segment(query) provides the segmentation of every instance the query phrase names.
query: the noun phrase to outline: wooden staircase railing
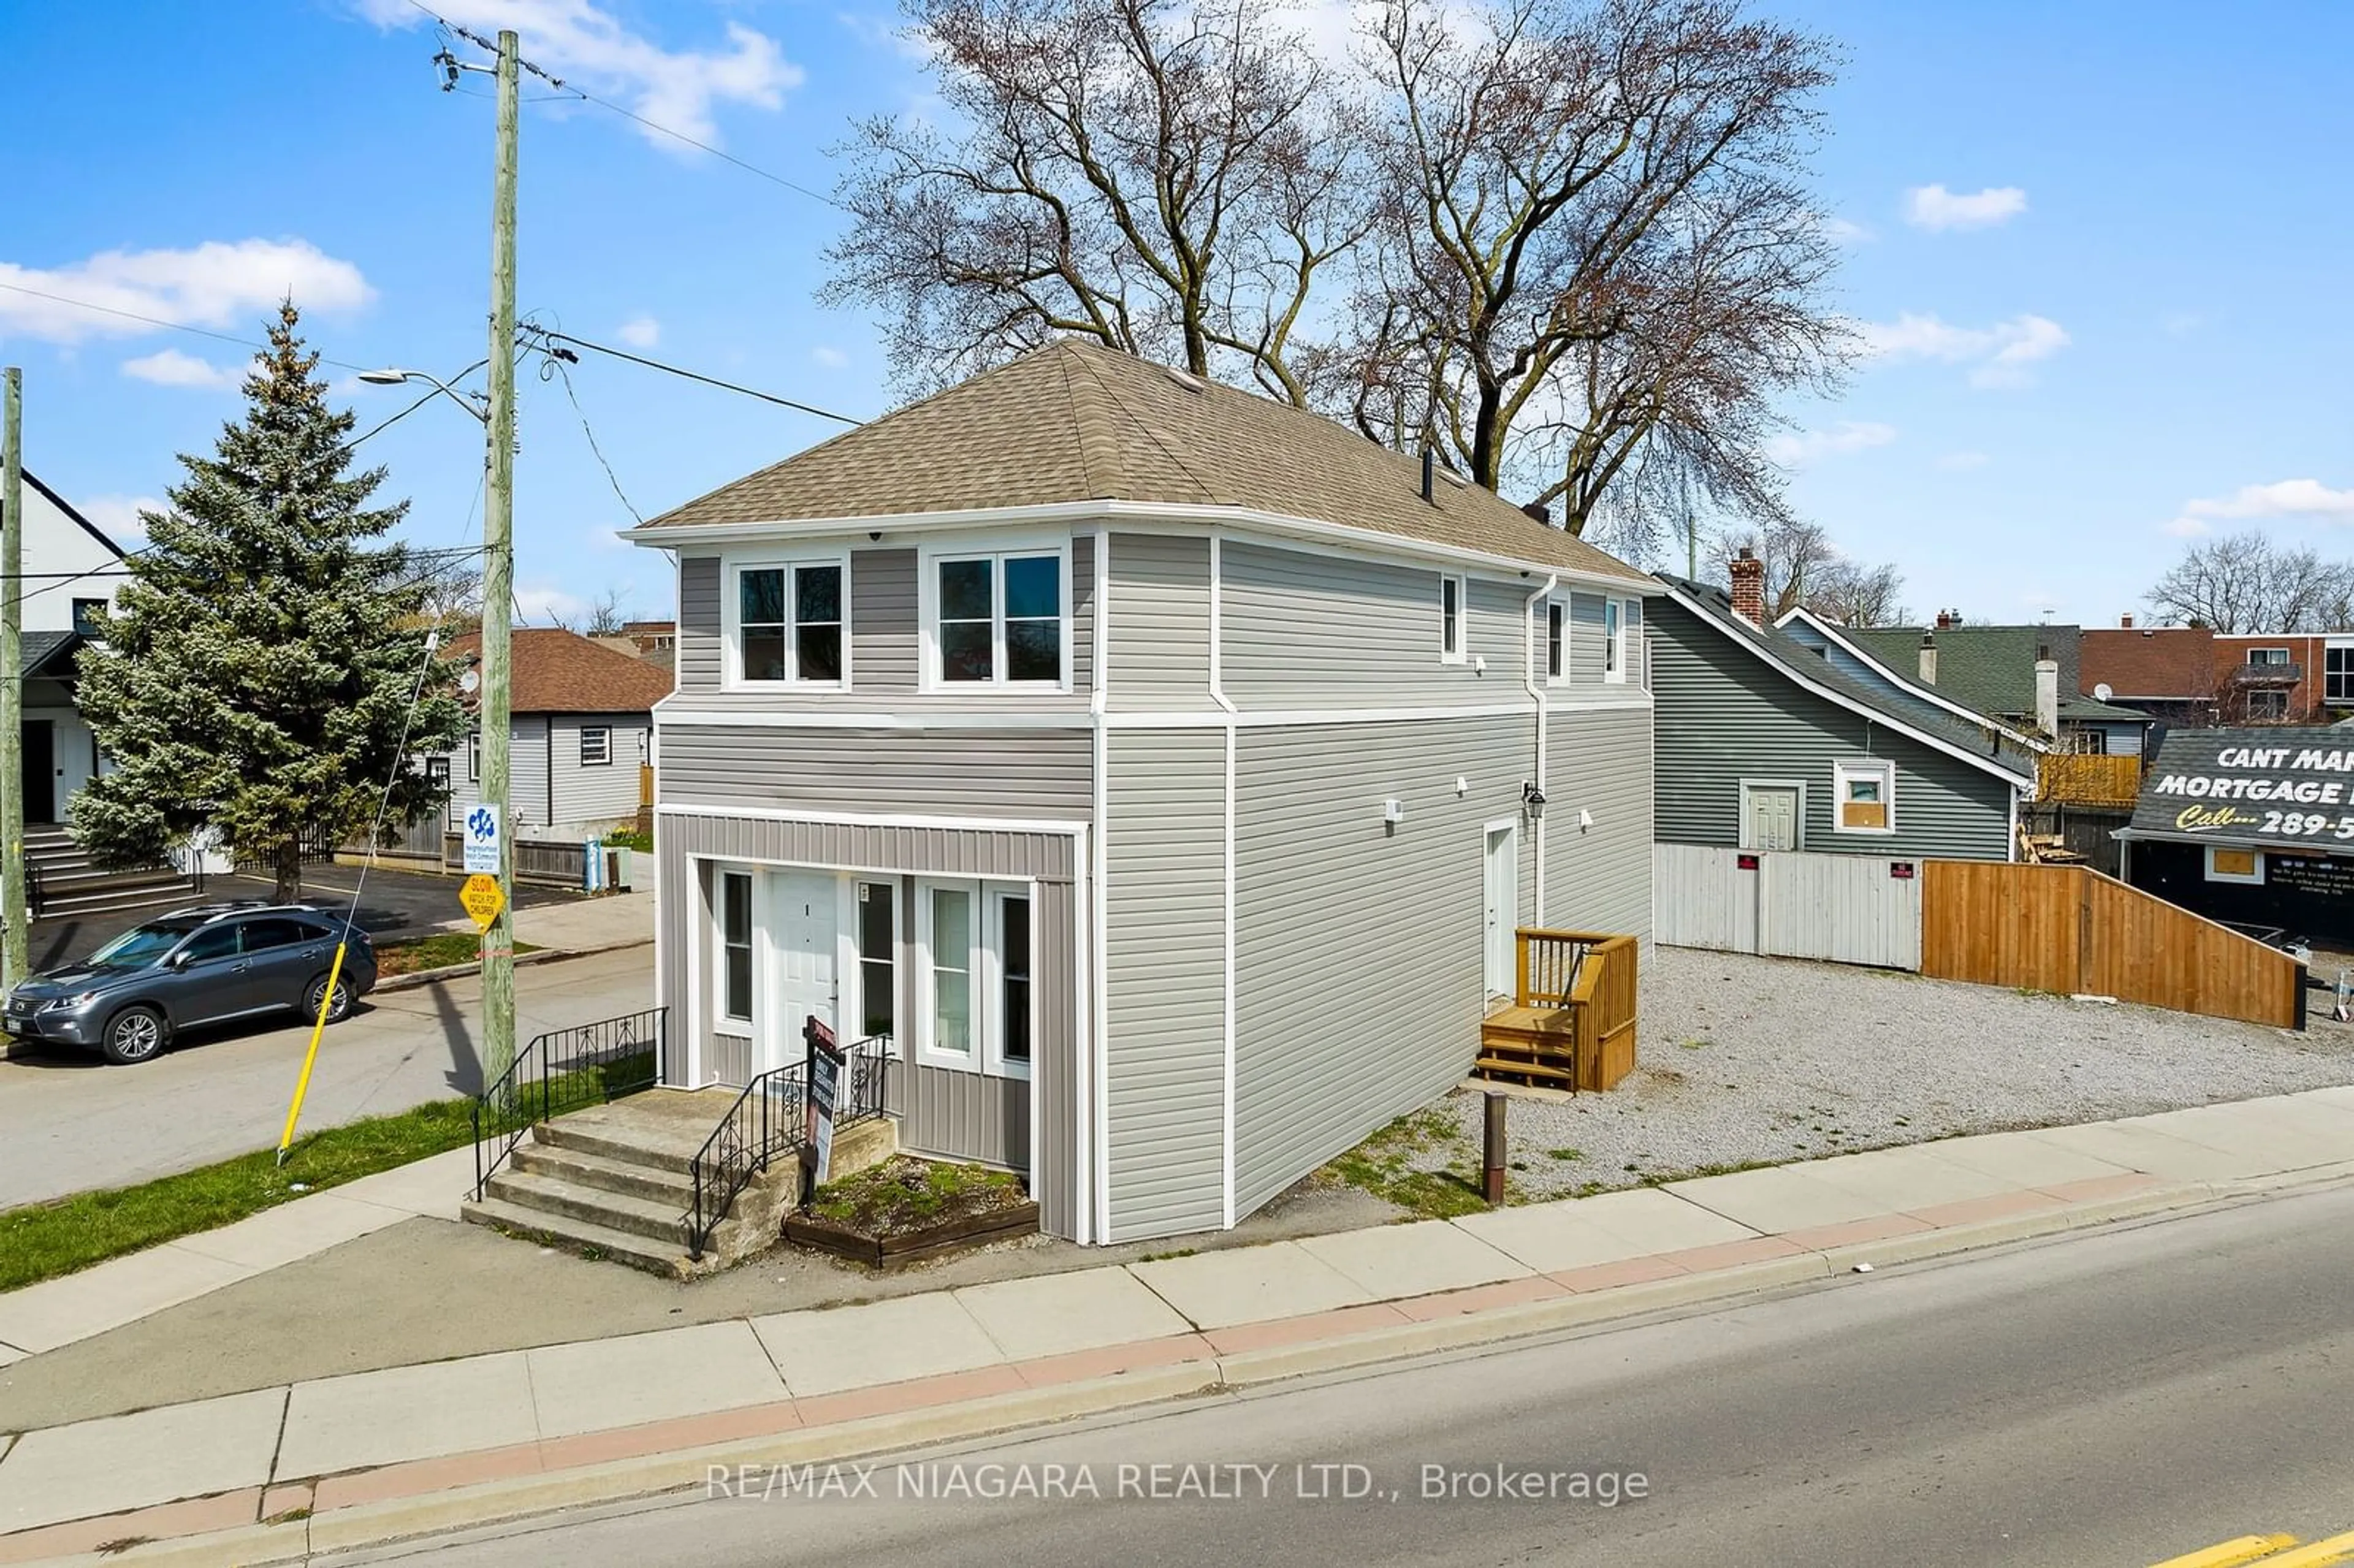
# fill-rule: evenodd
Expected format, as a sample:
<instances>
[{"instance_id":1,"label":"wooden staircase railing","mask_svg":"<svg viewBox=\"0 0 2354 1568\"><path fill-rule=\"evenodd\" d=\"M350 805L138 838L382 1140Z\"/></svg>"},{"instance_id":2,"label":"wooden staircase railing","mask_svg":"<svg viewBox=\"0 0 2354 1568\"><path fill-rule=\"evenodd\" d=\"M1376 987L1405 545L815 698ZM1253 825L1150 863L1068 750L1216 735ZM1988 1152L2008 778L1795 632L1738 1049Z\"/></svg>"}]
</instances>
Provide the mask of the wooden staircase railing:
<instances>
[{"instance_id":1,"label":"wooden staircase railing","mask_svg":"<svg viewBox=\"0 0 2354 1568\"><path fill-rule=\"evenodd\" d=\"M1484 1020L1477 1071L1481 1076L1576 1091L1610 1089L1633 1068L1636 1046L1639 943L1633 936L1522 927L1516 932L1516 1002Z\"/></svg>"}]
</instances>

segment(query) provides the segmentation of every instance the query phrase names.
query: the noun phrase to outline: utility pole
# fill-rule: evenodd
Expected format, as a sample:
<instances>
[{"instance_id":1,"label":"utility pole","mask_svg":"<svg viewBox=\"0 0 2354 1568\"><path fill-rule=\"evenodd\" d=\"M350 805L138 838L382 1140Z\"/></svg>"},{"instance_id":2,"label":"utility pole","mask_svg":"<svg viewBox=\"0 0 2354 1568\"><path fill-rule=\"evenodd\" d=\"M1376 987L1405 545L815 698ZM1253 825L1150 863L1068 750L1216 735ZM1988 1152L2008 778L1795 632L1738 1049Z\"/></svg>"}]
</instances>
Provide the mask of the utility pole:
<instances>
[{"instance_id":1,"label":"utility pole","mask_svg":"<svg viewBox=\"0 0 2354 1568\"><path fill-rule=\"evenodd\" d=\"M511 644L514 565L512 537L515 414L516 270L515 267L519 36L509 28L498 34L496 133L488 368L489 376L488 463L483 576L482 735L482 795L500 813L498 882L503 896L500 911L484 933L482 950L483 1068L485 1087L494 1084L512 1067L516 1053L513 920L514 817L510 809Z\"/></svg>"},{"instance_id":2,"label":"utility pole","mask_svg":"<svg viewBox=\"0 0 2354 1568\"><path fill-rule=\"evenodd\" d=\"M0 991L24 980L27 972L29 912L24 855L23 715L21 629L23 517L21 474L21 370L12 366L5 370L5 399L0 401L0 573L5 577L0 583L0 921L5 921L5 935L0 937Z\"/></svg>"}]
</instances>

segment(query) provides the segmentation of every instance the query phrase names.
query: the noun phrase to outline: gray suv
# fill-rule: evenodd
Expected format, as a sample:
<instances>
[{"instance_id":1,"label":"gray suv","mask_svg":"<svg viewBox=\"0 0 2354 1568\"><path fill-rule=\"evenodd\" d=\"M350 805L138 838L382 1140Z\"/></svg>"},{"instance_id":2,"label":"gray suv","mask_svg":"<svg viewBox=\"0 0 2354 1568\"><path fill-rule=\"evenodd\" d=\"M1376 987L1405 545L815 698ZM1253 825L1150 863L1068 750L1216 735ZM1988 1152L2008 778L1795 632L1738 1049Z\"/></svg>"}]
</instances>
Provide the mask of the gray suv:
<instances>
[{"instance_id":1,"label":"gray suv","mask_svg":"<svg viewBox=\"0 0 2354 1568\"><path fill-rule=\"evenodd\" d=\"M175 911L123 932L81 961L31 976L7 995L5 1032L18 1038L94 1047L111 1064L133 1064L158 1056L178 1031L286 1010L314 1018L325 1001L329 1022L341 1021L376 981L376 959L366 933L351 926L343 968L331 1001L326 995L336 940L345 927L345 917L307 906L246 903L202 906Z\"/></svg>"}]
</instances>

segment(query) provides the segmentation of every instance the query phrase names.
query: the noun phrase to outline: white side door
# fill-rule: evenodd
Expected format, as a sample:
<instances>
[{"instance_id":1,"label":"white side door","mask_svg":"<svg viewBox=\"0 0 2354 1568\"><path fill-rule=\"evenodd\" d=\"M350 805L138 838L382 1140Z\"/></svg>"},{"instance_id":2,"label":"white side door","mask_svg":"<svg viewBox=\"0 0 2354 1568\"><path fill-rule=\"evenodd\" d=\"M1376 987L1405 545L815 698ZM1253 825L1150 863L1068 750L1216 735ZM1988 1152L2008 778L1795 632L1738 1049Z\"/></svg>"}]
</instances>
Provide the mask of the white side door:
<instances>
[{"instance_id":1,"label":"white side door","mask_svg":"<svg viewBox=\"0 0 2354 1568\"><path fill-rule=\"evenodd\" d=\"M1513 1000L1516 994L1517 870L1517 825L1490 825L1485 835L1483 965L1485 989L1490 999Z\"/></svg>"},{"instance_id":2,"label":"white side door","mask_svg":"<svg viewBox=\"0 0 2354 1568\"><path fill-rule=\"evenodd\" d=\"M812 1014L838 1031L841 878L827 873L778 872L769 874L769 906L776 1007L760 1032L761 1070L802 1061L805 1055L804 1021Z\"/></svg>"},{"instance_id":3,"label":"white side door","mask_svg":"<svg viewBox=\"0 0 2354 1568\"><path fill-rule=\"evenodd\" d=\"M1751 785L1746 788L1748 831L1743 848L1771 852L1796 851L1798 847L1798 791L1793 787L1778 785Z\"/></svg>"}]
</instances>

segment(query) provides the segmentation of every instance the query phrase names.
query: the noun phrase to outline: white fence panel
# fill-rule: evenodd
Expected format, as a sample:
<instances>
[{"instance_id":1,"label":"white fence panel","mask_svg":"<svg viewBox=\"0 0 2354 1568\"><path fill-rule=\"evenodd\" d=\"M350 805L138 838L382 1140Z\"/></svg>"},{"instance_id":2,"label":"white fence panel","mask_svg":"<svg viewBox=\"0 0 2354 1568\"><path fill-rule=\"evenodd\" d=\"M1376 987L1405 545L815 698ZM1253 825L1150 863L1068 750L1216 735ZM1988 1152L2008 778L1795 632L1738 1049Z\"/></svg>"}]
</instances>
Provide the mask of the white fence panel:
<instances>
[{"instance_id":1,"label":"white fence panel","mask_svg":"<svg viewBox=\"0 0 2354 1568\"><path fill-rule=\"evenodd\" d=\"M1655 938L1662 944L1918 970L1921 948L1921 885L1918 861L1897 857L1750 851L1658 843L1654 851Z\"/></svg>"}]
</instances>

